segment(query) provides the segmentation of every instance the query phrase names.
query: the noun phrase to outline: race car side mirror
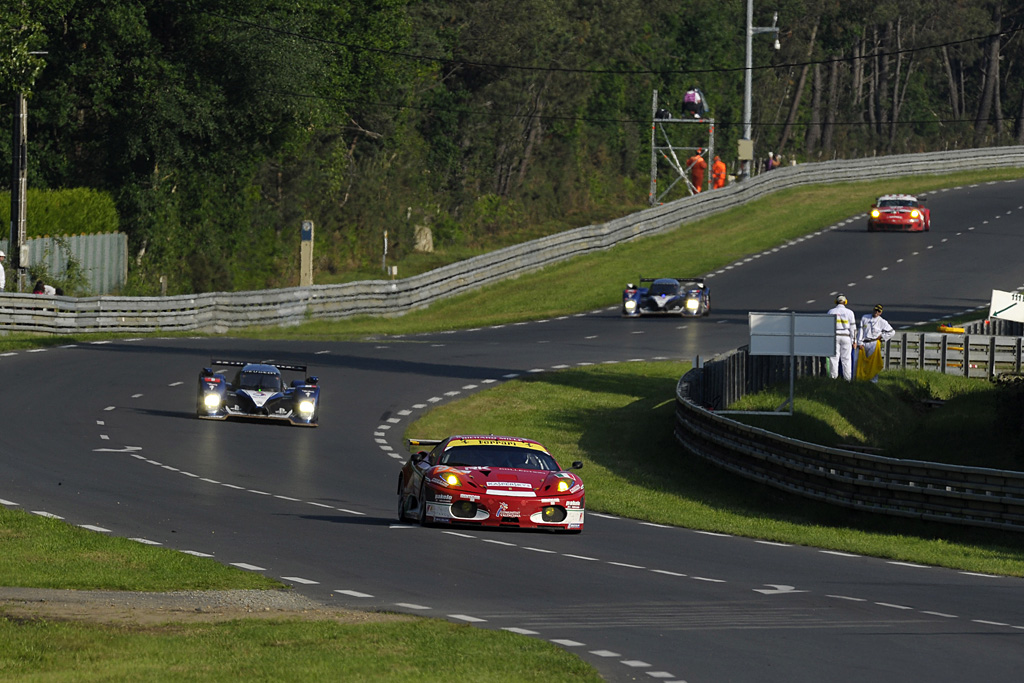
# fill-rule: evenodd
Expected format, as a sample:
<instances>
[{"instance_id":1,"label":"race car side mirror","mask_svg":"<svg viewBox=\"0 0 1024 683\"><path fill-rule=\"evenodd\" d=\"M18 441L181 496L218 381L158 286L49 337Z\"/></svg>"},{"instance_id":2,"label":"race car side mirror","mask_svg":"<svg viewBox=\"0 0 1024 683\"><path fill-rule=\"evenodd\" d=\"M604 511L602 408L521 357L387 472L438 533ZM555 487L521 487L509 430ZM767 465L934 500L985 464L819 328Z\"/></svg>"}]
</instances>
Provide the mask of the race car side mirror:
<instances>
[{"instance_id":1,"label":"race car side mirror","mask_svg":"<svg viewBox=\"0 0 1024 683\"><path fill-rule=\"evenodd\" d=\"M582 461L574 461L570 469L580 469L584 466Z\"/></svg>"},{"instance_id":2,"label":"race car side mirror","mask_svg":"<svg viewBox=\"0 0 1024 683\"><path fill-rule=\"evenodd\" d=\"M318 377L316 376L311 376L306 378L305 382L309 385L313 385L314 386L318 384Z\"/></svg>"}]
</instances>

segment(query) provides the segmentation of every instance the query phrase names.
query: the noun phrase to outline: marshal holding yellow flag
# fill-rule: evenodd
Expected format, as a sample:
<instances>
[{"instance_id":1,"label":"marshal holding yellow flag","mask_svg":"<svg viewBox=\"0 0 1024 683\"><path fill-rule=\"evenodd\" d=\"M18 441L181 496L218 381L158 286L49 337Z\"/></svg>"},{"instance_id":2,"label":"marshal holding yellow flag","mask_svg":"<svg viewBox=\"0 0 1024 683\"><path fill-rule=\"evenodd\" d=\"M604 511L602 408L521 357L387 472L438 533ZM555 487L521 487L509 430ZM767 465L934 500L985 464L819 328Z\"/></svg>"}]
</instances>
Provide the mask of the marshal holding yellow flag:
<instances>
[{"instance_id":1,"label":"marshal holding yellow flag","mask_svg":"<svg viewBox=\"0 0 1024 683\"><path fill-rule=\"evenodd\" d=\"M867 314L862 317L858 326L857 343L856 380L877 382L877 376L884 366L883 349L881 342L887 341L894 336L895 331L891 326L882 316L883 309L882 305L876 304L871 314Z\"/></svg>"}]
</instances>

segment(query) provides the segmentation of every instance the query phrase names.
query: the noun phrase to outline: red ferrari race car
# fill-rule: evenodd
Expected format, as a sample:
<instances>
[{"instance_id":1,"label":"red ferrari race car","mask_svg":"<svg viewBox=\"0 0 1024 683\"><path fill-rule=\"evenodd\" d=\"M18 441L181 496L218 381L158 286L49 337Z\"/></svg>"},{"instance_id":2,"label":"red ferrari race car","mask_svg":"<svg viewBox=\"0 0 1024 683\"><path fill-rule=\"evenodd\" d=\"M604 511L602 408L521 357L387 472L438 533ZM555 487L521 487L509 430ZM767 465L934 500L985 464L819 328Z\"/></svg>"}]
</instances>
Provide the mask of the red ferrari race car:
<instances>
[{"instance_id":1,"label":"red ferrari race car","mask_svg":"<svg viewBox=\"0 0 1024 683\"><path fill-rule=\"evenodd\" d=\"M893 194L880 196L871 208L867 224L868 232L883 231L896 231L917 232L930 230L930 210L924 207L921 200L915 196L904 194Z\"/></svg>"},{"instance_id":2,"label":"red ferrari race car","mask_svg":"<svg viewBox=\"0 0 1024 683\"><path fill-rule=\"evenodd\" d=\"M434 523L527 529L548 529L577 533L582 530L584 521L584 485L575 473L564 470L540 443L527 439L489 435L458 435L441 440L409 439L410 448L432 447L431 451L419 450L403 467L398 480L398 520L403 521L411 518L422 524ZM571 469L581 469L582 462L573 462Z\"/></svg>"}]
</instances>

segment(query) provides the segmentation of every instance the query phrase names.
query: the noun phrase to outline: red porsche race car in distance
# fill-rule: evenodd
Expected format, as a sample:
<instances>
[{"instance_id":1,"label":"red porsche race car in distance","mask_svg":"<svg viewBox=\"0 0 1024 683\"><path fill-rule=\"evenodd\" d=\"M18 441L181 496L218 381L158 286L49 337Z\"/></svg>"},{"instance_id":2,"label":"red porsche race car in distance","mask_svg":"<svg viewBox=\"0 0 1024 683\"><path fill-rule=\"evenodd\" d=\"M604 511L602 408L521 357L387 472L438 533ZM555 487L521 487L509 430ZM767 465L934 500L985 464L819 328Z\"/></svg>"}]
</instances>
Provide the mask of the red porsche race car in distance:
<instances>
[{"instance_id":1,"label":"red porsche race car in distance","mask_svg":"<svg viewBox=\"0 0 1024 683\"><path fill-rule=\"evenodd\" d=\"M578 533L584 525L584 484L574 472L564 470L543 446L535 441L513 437L486 435L457 435L442 440L424 439L409 439L410 448L431 447L430 451L418 450L404 465L398 479L398 521L411 519L423 524L450 524L523 529L547 529ZM573 462L571 469L581 469L582 462Z\"/></svg>"},{"instance_id":2,"label":"red porsche race car in distance","mask_svg":"<svg viewBox=\"0 0 1024 683\"><path fill-rule=\"evenodd\" d=\"M918 232L930 230L930 210L923 206L923 200L913 195L901 194L890 194L879 197L869 211L867 226L868 232L883 231L893 231Z\"/></svg>"}]
</instances>

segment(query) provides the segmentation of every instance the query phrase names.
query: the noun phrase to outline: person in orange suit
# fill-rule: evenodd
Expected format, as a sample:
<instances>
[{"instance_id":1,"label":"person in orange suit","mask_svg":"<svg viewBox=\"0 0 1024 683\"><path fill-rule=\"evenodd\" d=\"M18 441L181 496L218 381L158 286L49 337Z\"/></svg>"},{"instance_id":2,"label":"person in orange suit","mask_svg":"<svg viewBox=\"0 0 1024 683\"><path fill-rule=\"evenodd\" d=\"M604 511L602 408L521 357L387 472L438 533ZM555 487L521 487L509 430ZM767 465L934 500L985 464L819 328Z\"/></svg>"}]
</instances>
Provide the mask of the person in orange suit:
<instances>
[{"instance_id":1,"label":"person in orange suit","mask_svg":"<svg viewBox=\"0 0 1024 683\"><path fill-rule=\"evenodd\" d=\"M720 157L716 155L712 167L712 189L719 189L725 186L727 174L727 168L724 162L721 161Z\"/></svg>"},{"instance_id":2,"label":"person in orange suit","mask_svg":"<svg viewBox=\"0 0 1024 683\"><path fill-rule=\"evenodd\" d=\"M703 150L699 147L696 154L688 160L687 166L690 170L691 176L691 181L694 188L695 192L701 192L705 174L707 167L707 163L703 157Z\"/></svg>"}]
</instances>

